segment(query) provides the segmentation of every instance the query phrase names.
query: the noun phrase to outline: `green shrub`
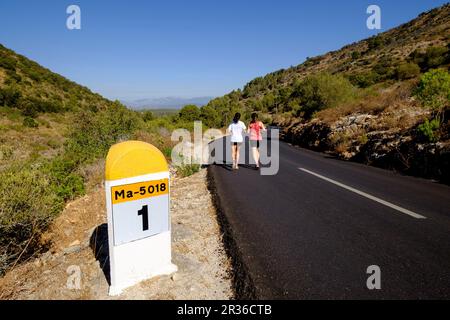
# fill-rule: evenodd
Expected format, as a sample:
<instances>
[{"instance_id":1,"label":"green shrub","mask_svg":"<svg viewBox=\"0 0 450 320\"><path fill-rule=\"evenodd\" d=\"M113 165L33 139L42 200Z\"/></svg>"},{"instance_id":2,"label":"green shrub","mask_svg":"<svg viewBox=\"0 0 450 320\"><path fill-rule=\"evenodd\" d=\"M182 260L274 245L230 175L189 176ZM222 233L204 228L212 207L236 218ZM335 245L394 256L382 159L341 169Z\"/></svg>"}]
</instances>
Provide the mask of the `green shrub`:
<instances>
[{"instance_id":1,"label":"green shrub","mask_svg":"<svg viewBox=\"0 0 450 320\"><path fill-rule=\"evenodd\" d=\"M25 166L21 167L17 166L0 172L0 247L5 251L0 253L5 257L4 262L0 268L0 274L22 255L20 259L25 259L40 247L40 235L45 229L53 217L63 209L63 200L52 192L51 181L43 172L39 167Z\"/></svg>"},{"instance_id":2,"label":"green shrub","mask_svg":"<svg viewBox=\"0 0 450 320\"><path fill-rule=\"evenodd\" d=\"M21 99L19 109L20 109L23 116L28 117L34 118L38 115L39 111L38 106L32 101L28 99Z\"/></svg>"},{"instance_id":3,"label":"green shrub","mask_svg":"<svg viewBox=\"0 0 450 320\"><path fill-rule=\"evenodd\" d=\"M430 142L434 142L438 141L438 137L435 132L440 128L440 123L439 119L434 119L430 121L427 118L424 123L418 126L418 130L421 135L428 141Z\"/></svg>"},{"instance_id":4,"label":"green shrub","mask_svg":"<svg viewBox=\"0 0 450 320\"><path fill-rule=\"evenodd\" d=\"M383 37L381 36L377 36L370 38L368 41L368 46L369 50L374 50L379 48L385 44L385 41Z\"/></svg>"},{"instance_id":5,"label":"green shrub","mask_svg":"<svg viewBox=\"0 0 450 320\"><path fill-rule=\"evenodd\" d=\"M54 185L56 194L60 197L65 201L72 200L79 196L83 195L85 193L85 189L84 180L82 176L77 173L71 173L67 175L60 176L54 179L60 183Z\"/></svg>"},{"instance_id":6,"label":"green shrub","mask_svg":"<svg viewBox=\"0 0 450 320\"><path fill-rule=\"evenodd\" d=\"M353 98L355 94L355 89L349 81L342 76L323 73L324 74L313 75L306 78L298 85L296 87L292 95L292 98L299 98L301 109L304 114L305 118L309 118L316 112L328 108L334 107Z\"/></svg>"},{"instance_id":7,"label":"green shrub","mask_svg":"<svg viewBox=\"0 0 450 320\"><path fill-rule=\"evenodd\" d=\"M39 70L31 69L27 69L29 70L24 70L26 71L29 78L36 82L40 82L41 80L42 74Z\"/></svg>"},{"instance_id":8,"label":"green shrub","mask_svg":"<svg viewBox=\"0 0 450 320\"><path fill-rule=\"evenodd\" d=\"M79 163L78 159L74 158L72 154L64 154L57 157L48 163L43 169L51 181L51 187L54 194L55 194L64 201L71 200L78 196L83 195L85 191L83 178L77 171Z\"/></svg>"},{"instance_id":9,"label":"green shrub","mask_svg":"<svg viewBox=\"0 0 450 320\"><path fill-rule=\"evenodd\" d=\"M0 161L3 160L10 160L14 153L14 149L12 146L5 144L1 143L3 144L0 144Z\"/></svg>"},{"instance_id":10,"label":"green shrub","mask_svg":"<svg viewBox=\"0 0 450 320\"><path fill-rule=\"evenodd\" d=\"M396 70L396 78L399 80L404 80L414 78L420 74L420 68L417 64L413 63L404 63L400 65L399 65Z\"/></svg>"},{"instance_id":11,"label":"green shrub","mask_svg":"<svg viewBox=\"0 0 450 320\"><path fill-rule=\"evenodd\" d=\"M92 113L97 113L99 110L98 106L95 104L89 104L86 109L89 111L94 112ZM73 111L77 108L72 103L68 103L67 107L63 108L69 111Z\"/></svg>"},{"instance_id":12,"label":"green shrub","mask_svg":"<svg viewBox=\"0 0 450 320\"><path fill-rule=\"evenodd\" d=\"M442 69L435 69L426 73L421 77L420 82L416 90L415 94L425 107L430 109L438 113L442 112L443 108L449 105L450 101L450 74L446 71Z\"/></svg>"},{"instance_id":13,"label":"green shrub","mask_svg":"<svg viewBox=\"0 0 450 320\"><path fill-rule=\"evenodd\" d=\"M450 61L450 51L448 47L442 46L434 46L430 47L424 52L417 50L411 53L410 58L411 60L420 66L423 71L426 71L433 68L437 68L441 66Z\"/></svg>"},{"instance_id":14,"label":"green shrub","mask_svg":"<svg viewBox=\"0 0 450 320\"><path fill-rule=\"evenodd\" d=\"M155 119L155 117L153 113L154 112L148 111L150 110L146 110L141 113L142 115L143 120L146 122L151 121Z\"/></svg>"},{"instance_id":15,"label":"green shrub","mask_svg":"<svg viewBox=\"0 0 450 320\"><path fill-rule=\"evenodd\" d=\"M365 145L369 140L367 134L365 133L359 137L359 141L361 145Z\"/></svg>"},{"instance_id":16,"label":"green shrub","mask_svg":"<svg viewBox=\"0 0 450 320\"><path fill-rule=\"evenodd\" d=\"M40 105L40 106L39 110L42 112L52 113L63 112L64 110L64 108L61 102L55 99L50 99L52 100L43 100L39 101Z\"/></svg>"},{"instance_id":17,"label":"green shrub","mask_svg":"<svg viewBox=\"0 0 450 320\"><path fill-rule=\"evenodd\" d=\"M162 151L162 152L167 159L170 159L171 157L172 152L172 148L170 147L164 147Z\"/></svg>"},{"instance_id":18,"label":"green shrub","mask_svg":"<svg viewBox=\"0 0 450 320\"><path fill-rule=\"evenodd\" d=\"M294 98L290 100L283 106L283 111L285 112L289 112L294 115L296 116L300 113L302 109L301 104L301 99L299 98Z\"/></svg>"},{"instance_id":19,"label":"green shrub","mask_svg":"<svg viewBox=\"0 0 450 320\"><path fill-rule=\"evenodd\" d=\"M17 83L22 81L22 77L13 70L7 70L6 73L7 74L9 83Z\"/></svg>"},{"instance_id":20,"label":"green shrub","mask_svg":"<svg viewBox=\"0 0 450 320\"><path fill-rule=\"evenodd\" d=\"M361 53L358 51L353 51L351 55L352 60L356 60L360 58L361 57Z\"/></svg>"},{"instance_id":21,"label":"green shrub","mask_svg":"<svg viewBox=\"0 0 450 320\"><path fill-rule=\"evenodd\" d=\"M207 106L203 106L200 110L200 116L205 125L211 128L216 128L220 126L221 125L221 121L220 116L217 111L216 109L209 105L205 105Z\"/></svg>"},{"instance_id":22,"label":"green shrub","mask_svg":"<svg viewBox=\"0 0 450 320\"><path fill-rule=\"evenodd\" d=\"M14 87L7 87L3 88L0 88L0 106L3 106L16 107L21 97L21 92L20 94L19 90Z\"/></svg>"},{"instance_id":23,"label":"green shrub","mask_svg":"<svg viewBox=\"0 0 450 320\"><path fill-rule=\"evenodd\" d=\"M239 90L231 93L222 97L214 99L209 102L206 107L215 109L216 113L212 115L213 123L215 123L214 127L220 127L227 126L231 122L235 112L241 111L241 107L240 100L241 94ZM253 86L249 86L249 88Z\"/></svg>"},{"instance_id":24,"label":"green shrub","mask_svg":"<svg viewBox=\"0 0 450 320\"><path fill-rule=\"evenodd\" d=\"M262 100L261 101L257 100L254 101L250 106L250 110L255 111L260 111L267 112L268 110L272 110L276 107L277 101L276 102L277 98L272 92L265 94Z\"/></svg>"},{"instance_id":25,"label":"green shrub","mask_svg":"<svg viewBox=\"0 0 450 320\"><path fill-rule=\"evenodd\" d=\"M178 176L179 175L182 177L187 177L192 175L200 171L201 166L198 164L184 164L180 166L177 166L176 168Z\"/></svg>"},{"instance_id":26,"label":"green shrub","mask_svg":"<svg viewBox=\"0 0 450 320\"><path fill-rule=\"evenodd\" d=\"M59 101L55 99L50 100L46 100L30 97L22 98L18 104L17 107L21 110L23 115L31 117L36 117L38 113L56 113L65 111L63 104Z\"/></svg>"},{"instance_id":27,"label":"green shrub","mask_svg":"<svg viewBox=\"0 0 450 320\"><path fill-rule=\"evenodd\" d=\"M375 84L379 81L379 75L374 72L370 71L371 72L367 72L355 74L349 76L349 81L354 85L361 88L366 88L371 86Z\"/></svg>"},{"instance_id":28,"label":"green shrub","mask_svg":"<svg viewBox=\"0 0 450 320\"><path fill-rule=\"evenodd\" d=\"M0 67L4 68L8 70L15 70L17 62L13 57L4 52L0 52Z\"/></svg>"},{"instance_id":29,"label":"green shrub","mask_svg":"<svg viewBox=\"0 0 450 320\"><path fill-rule=\"evenodd\" d=\"M180 120L189 122L196 121L200 120L201 112L199 108L195 105L186 105L180 110L179 115Z\"/></svg>"},{"instance_id":30,"label":"green shrub","mask_svg":"<svg viewBox=\"0 0 450 320\"><path fill-rule=\"evenodd\" d=\"M242 94L244 98L249 98L254 97L258 94L257 93L266 89L268 85L268 80L271 76L270 74L265 77L258 77L254 79L244 86Z\"/></svg>"},{"instance_id":31,"label":"green shrub","mask_svg":"<svg viewBox=\"0 0 450 320\"><path fill-rule=\"evenodd\" d=\"M33 128L37 128L38 126L38 124L33 118L29 117L25 117L23 121L23 125L26 127Z\"/></svg>"},{"instance_id":32,"label":"green shrub","mask_svg":"<svg viewBox=\"0 0 450 320\"><path fill-rule=\"evenodd\" d=\"M382 63L377 63L372 69L372 71L378 75L382 79L387 78L390 73L392 70L389 65L386 65Z\"/></svg>"},{"instance_id":33,"label":"green shrub","mask_svg":"<svg viewBox=\"0 0 450 320\"><path fill-rule=\"evenodd\" d=\"M323 58L319 56L317 57L307 57L306 60L303 65L306 67L311 67L316 65L320 63L320 62Z\"/></svg>"},{"instance_id":34,"label":"green shrub","mask_svg":"<svg viewBox=\"0 0 450 320\"><path fill-rule=\"evenodd\" d=\"M425 59L426 67L430 69L439 67L446 63L448 60L449 53L449 49L446 47L431 47L427 49Z\"/></svg>"},{"instance_id":35,"label":"green shrub","mask_svg":"<svg viewBox=\"0 0 450 320\"><path fill-rule=\"evenodd\" d=\"M90 111L83 110L78 113L74 122L73 129L69 137L66 148L66 152L79 162L85 162L100 157L104 157L111 146L118 141L129 140L133 132L143 126L143 120L136 112L129 110L124 106L119 103L114 103L104 111L95 113Z\"/></svg>"}]
</instances>

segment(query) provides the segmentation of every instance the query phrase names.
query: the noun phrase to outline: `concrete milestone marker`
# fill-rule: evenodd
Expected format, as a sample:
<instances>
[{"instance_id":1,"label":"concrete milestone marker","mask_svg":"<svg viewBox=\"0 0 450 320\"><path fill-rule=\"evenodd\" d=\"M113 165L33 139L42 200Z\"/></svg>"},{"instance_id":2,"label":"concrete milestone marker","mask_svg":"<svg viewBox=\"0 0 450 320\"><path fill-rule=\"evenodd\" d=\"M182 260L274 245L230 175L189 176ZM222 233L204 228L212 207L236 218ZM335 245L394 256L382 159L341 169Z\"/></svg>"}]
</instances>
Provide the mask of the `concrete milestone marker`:
<instances>
[{"instance_id":1,"label":"concrete milestone marker","mask_svg":"<svg viewBox=\"0 0 450 320\"><path fill-rule=\"evenodd\" d=\"M177 267L171 263L171 233L169 209L170 195L169 191L170 179L167 163L162 153L155 147L147 143L136 141L128 141L112 146L107 156L105 169L106 173L105 189L106 193L111 284L110 285L109 295L118 295L126 288L151 277L170 274L177 271Z\"/></svg>"}]
</instances>

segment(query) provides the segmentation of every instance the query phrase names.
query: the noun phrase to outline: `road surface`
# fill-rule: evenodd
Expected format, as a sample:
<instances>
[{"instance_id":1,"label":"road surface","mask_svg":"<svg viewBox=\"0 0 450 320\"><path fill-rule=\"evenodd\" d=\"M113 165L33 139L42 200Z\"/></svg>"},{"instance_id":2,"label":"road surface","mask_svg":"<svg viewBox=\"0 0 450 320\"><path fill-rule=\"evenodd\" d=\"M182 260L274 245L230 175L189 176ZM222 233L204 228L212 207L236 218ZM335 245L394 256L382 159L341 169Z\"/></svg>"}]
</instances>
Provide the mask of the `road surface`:
<instances>
[{"instance_id":1,"label":"road surface","mask_svg":"<svg viewBox=\"0 0 450 320\"><path fill-rule=\"evenodd\" d=\"M257 298L264 299L450 299L450 187L422 179L397 175L392 172L355 163L341 161L326 155L302 149L280 142L279 174L271 176L262 176L250 166L242 167L237 171L219 161L209 169L223 213L231 229L231 234L241 254L242 263L247 267ZM367 268L374 265L380 268L381 289L369 290L367 286ZM216 147L223 144L223 140L217 140ZM228 154L226 162L231 162Z\"/></svg>"}]
</instances>

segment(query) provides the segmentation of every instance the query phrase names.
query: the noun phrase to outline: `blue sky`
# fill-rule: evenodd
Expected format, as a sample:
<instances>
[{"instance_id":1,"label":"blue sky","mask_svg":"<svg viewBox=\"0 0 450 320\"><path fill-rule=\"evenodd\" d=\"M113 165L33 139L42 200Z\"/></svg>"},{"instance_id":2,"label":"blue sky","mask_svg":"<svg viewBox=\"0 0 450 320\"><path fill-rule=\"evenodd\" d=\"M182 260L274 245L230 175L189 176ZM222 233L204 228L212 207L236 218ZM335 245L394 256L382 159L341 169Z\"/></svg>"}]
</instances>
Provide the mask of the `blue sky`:
<instances>
[{"instance_id":1,"label":"blue sky","mask_svg":"<svg viewBox=\"0 0 450 320\"><path fill-rule=\"evenodd\" d=\"M186 97L209 96L219 96L241 87L250 80L260 75L303 62L305 58L319 55L378 33L366 28L366 9L371 4L378 4L382 10L382 32L414 18L420 13L448 2L448 0L385 0L381 1L351 0L336 1L274 0L213 0L155 1L83 0L79 1L51 0L30 1L18 0L0 0L0 43L36 61L46 67L92 89L109 98L129 100L170 96ZM66 27L66 8L71 4L79 5L82 13L82 29L69 31Z\"/></svg>"}]
</instances>

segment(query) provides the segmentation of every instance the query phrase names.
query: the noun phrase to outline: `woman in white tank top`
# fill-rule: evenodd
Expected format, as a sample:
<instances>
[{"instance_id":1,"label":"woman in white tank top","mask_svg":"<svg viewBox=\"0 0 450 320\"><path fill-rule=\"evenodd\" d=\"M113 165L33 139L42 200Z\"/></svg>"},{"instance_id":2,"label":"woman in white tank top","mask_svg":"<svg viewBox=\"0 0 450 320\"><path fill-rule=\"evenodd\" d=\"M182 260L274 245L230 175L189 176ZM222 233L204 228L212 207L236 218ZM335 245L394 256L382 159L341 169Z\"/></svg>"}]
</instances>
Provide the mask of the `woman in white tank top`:
<instances>
[{"instance_id":1,"label":"woman in white tank top","mask_svg":"<svg viewBox=\"0 0 450 320\"><path fill-rule=\"evenodd\" d=\"M232 154L233 164L233 169L235 170L239 169L238 162L239 164L240 148L244 140L243 133L245 132L246 128L245 124L240 120L241 115L240 113L236 113L233 119L233 122L228 126L228 131L231 135Z\"/></svg>"}]
</instances>

